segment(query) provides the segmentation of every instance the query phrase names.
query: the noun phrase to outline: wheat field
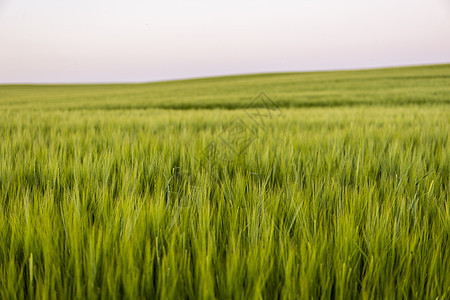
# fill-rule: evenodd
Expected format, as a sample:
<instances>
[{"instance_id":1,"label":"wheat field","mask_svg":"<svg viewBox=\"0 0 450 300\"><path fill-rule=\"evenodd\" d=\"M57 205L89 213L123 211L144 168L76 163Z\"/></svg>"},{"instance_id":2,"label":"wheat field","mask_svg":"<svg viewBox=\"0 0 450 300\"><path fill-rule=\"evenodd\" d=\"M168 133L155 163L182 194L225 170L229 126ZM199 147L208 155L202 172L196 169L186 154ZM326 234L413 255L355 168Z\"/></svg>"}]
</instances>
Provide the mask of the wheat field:
<instances>
[{"instance_id":1,"label":"wheat field","mask_svg":"<svg viewBox=\"0 0 450 300\"><path fill-rule=\"evenodd\" d=\"M140 299L144 298L187 299L448 299L450 295L450 207L449 200L450 168L450 65L354 71L265 74L139 84L96 85L2 85L0 92L0 299Z\"/></svg>"}]
</instances>

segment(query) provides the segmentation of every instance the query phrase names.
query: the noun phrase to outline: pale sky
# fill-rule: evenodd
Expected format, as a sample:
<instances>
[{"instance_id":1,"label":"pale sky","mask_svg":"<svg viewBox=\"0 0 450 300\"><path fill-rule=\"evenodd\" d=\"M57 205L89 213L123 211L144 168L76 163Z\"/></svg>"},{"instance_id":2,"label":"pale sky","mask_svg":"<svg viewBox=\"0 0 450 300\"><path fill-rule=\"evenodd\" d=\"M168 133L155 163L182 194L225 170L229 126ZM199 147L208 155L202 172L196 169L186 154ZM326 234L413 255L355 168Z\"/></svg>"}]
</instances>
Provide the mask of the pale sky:
<instances>
[{"instance_id":1,"label":"pale sky","mask_svg":"<svg viewBox=\"0 0 450 300\"><path fill-rule=\"evenodd\" d=\"M450 0L296 0L249 0L230 0L226 1L206 0L177 1L173 0L146 1L142 0L0 0L0 83L140 82L210 76L270 72L349 69L440 63L450 63Z\"/></svg>"}]
</instances>

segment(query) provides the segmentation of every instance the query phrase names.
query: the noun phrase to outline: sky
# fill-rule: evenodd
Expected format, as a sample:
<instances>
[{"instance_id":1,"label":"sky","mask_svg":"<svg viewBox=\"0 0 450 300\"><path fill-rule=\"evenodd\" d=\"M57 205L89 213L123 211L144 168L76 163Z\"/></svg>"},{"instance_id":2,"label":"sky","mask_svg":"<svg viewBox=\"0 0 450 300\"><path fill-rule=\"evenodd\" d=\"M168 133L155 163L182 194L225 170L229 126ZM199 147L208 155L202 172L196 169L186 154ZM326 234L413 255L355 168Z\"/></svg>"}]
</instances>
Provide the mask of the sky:
<instances>
[{"instance_id":1,"label":"sky","mask_svg":"<svg viewBox=\"0 0 450 300\"><path fill-rule=\"evenodd\" d=\"M181 1L171 0L38 0L0 0L0 83L82 83L143 82L224 75L276 72L355 69L410 65L450 63L450 0L332 0L230 0L226 1L202 0Z\"/></svg>"}]
</instances>

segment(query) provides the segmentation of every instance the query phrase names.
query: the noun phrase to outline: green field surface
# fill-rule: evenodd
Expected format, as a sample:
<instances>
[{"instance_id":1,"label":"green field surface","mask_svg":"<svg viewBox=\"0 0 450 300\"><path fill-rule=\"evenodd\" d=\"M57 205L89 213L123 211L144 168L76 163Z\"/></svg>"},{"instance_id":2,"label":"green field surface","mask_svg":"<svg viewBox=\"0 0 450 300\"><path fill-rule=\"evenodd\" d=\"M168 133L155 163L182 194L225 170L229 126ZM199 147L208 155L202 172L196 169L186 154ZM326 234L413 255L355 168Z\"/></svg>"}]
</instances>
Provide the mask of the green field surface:
<instances>
[{"instance_id":1,"label":"green field surface","mask_svg":"<svg viewBox=\"0 0 450 300\"><path fill-rule=\"evenodd\" d=\"M0 85L0 299L59 299L214 299L450 299L450 65L428 66L352 71L262 74L137 84L69 85Z\"/></svg>"}]
</instances>

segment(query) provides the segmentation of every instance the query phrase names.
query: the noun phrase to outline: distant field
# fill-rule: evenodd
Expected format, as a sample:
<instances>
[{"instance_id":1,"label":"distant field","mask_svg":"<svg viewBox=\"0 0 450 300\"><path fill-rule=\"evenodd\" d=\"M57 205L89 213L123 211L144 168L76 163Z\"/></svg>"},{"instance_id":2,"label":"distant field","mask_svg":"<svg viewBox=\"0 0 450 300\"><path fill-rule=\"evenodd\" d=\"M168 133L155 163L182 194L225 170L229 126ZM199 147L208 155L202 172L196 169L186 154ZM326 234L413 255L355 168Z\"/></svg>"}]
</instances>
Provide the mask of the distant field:
<instances>
[{"instance_id":1,"label":"distant field","mask_svg":"<svg viewBox=\"0 0 450 300\"><path fill-rule=\"evenodd\" d=\"M0 298L76 299L115 298L199 298L370 299L374 298L445 299L450 298L450 65L355 71L250 75L143 84L104 85L0 85Z\"/></svg>"},{"instance_id":2,"label":"distant field","mask_svg":"<svg viewBox=\"0 0 450 300\"><path fill-rule=\"evenodd\" d=\"M252 99L261 91L266 91L281 106L287 108L302 107L350 106L366 104L371 105L444 104L450 104L450 64L433 66L334 72L293 73L267 74L225 77L142 84L92 85L12 85L0 86L0 108L6 109L23 108L38 109L36 108L82 110L93 109L106 110L163 108L182 109L212 109L216 108L237 109Z\"/></svg>"}]
</instances>

